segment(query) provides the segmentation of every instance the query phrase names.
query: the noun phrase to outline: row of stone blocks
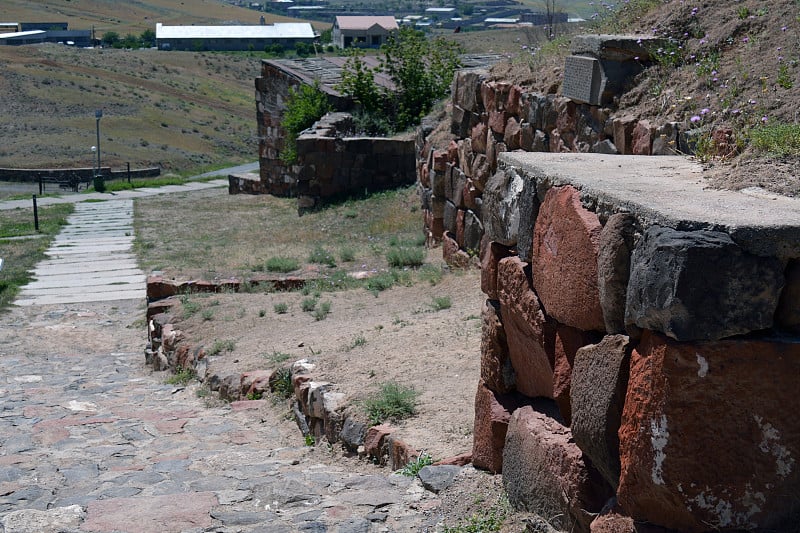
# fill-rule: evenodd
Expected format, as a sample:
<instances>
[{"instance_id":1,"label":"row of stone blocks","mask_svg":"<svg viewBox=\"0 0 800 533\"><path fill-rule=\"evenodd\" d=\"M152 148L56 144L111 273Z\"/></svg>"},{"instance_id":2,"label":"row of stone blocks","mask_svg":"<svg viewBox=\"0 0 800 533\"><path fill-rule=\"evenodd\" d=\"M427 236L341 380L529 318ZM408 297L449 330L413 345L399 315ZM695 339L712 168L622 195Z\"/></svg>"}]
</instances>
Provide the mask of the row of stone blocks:
<instances>
[{"instance_id":1,"label":"row of stone blocks","mask_svg":"<svg viewBox=\"0 0 800 533\"><path fill-rule=\"evenodd\" d=\"M702 230L683 231L643 223L646 217L607 206L569 186L526 179L522 185L508 186L516 177L514 167L502 165L497 180L504 211L491 203L481 248L482 288L488 299L482 312L481 381L475 400L474 465L502 474L510 499L517 507L563 517L561 528L577 531L641 531L645 522L658 531L785 530L800 519L796 495L800 487L800 426L794 414L800 406L793 385L800 373L800 257L795 250L770 256L758 255L742 248L762 246L757 242L740 246L725 232Z\"/></svg>"},{"instance_id":2,"label":"row of stone blocks","mask_svg":"<svg viewBox=\"0 0 800 533\"><path fill-rule=\"evenodd\" d=\"M437 244L444 230L453 234L461 249L467 251L477 249L476 241L468 236L477 234L480 241L483 197L488 180L496 172L498 154L508 151L640 155L668 155L693 153L701 131L682 128L680 124L672 122L659 125L628 115L613 116L609 108L576 103L567 97L525 92L520 86L506 82L490 81L488 74L480 69L456 72L451 89L452 105L450 132L458 138L438 150L430 143L420 145L417 172L420 185L426 231L431 244ZM722 156L730 155L735 146L731 139L732 132L725 128L710 132L715 150Z\"/></svg>"},{"instance_id":3,"label":"row of stone blocks","mask_svg":"<svg viewBox=\"0 0 800 533\"><path fill-rule=\"evenodd\" d=\"M275 370L257 370L223 376L215 373L204 347L186 338L173 319L181 304L175 295L167 295L149 304L147 312L148 334L148 346L145 352L145 362L157 371L177 371L190 368L199 379L221 398L230 402L233 409L254 409L263 407L270 400L260 399L275 390L281 372L290 372L293 393L290 402L298 426L302 433L313 437L315 442L339 443L350 452L364 457L377 464L386 465L395 470L401 468L419 455L416 450L397 435L396 428L388 424L370 425L352 411L345 394L336 390L333 384L315 379L314 375L315 365L306 360L295 361L291 366ZM162 294L178 283L166 284L161 276L151 276L148 282L148 294ZM470 455L446 459L436 464L467 464L470 460Z\"/></svg>"}]
</instances>

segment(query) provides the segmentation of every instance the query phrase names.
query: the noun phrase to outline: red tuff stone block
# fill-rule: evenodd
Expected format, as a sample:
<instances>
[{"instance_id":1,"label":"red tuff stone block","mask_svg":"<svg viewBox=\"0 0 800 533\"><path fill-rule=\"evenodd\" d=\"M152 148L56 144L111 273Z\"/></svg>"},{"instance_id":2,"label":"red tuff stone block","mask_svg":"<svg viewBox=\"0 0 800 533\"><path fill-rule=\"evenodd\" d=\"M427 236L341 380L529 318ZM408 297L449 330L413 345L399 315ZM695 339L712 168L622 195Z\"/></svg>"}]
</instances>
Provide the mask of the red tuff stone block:
<instances>
[{"instance_id":1,"label":"red tuff stone block","mask_svg":"<svg viewBox=\"0 0 800 533\"><path fill-rule=\"evenodd\" d=\"M448 152L444 150L437 150L433 152L433 167L434 171L439 172L445 172L448 160Z\"/></svg>"},{"instance_id":2,"label":"red tuff stone block","mask_svg":"<svg viewBox=\"0 0 800 533\"><path fill-rule=\"evenodd\" d=\"M448 162L453 164L457 163L458 159L458 145L455 140L451 140L447 148L447 158Z\"/></svg>"},{"instance_id":3,"label":"red tuff stone block","mask_svg":"<svg viewBox=\"0 0 800 533\"><path fill-rule=\"evenodd\" d=\"M496 103L495 82L482 82L480 88L481 97L483 104L484 108L487 112L496 110Z\"/></svg>"},{"instance_id":4,"label":"red tuff stone block","mask_svg":"<svg viewBox=\"0 0 800 533\"><path fill-rule=\"evenodd\" d=\"M147 277L146 290L147 298L150 300L155 300L175 295L178 293L179 285L177 282L170 280L166 280L161 276L151 275Z\"/></svg>"},{"instance_id":5,"label":"red tuff stone block","mask_svg":"<svg viewBox=\"0 0 800 533\"><path fill-rule=\"evenodd\" d=\"M550 416L529 406L523 406L515 411L509 421L503 456L503 482L510 501L514 507L549 516L561 514L558 526L558 531L588 531L593 514L600 511L610 492L598 479L598 475L585 461L581 451L574 442L569 429Z\"/></svg>"},{"instance_id":6,"label":"red tuff stone block","mask_svg":"<svg viewBox=\"0 0 800 533\"><path fill-rule=\"evenodd\" d=\"M647 120L641 120L635 126L632 133L632 153L635 155L651 155L651 148L656 128Z\"/></svg>"},{"instance_id":7,"label":"red tuff stone block","mask_svg":"<svg viewBox=\"0 0 800 533\"><path fill-rule=\"evenodd\" d=\"M521 128L519 123L513 116L508 119L505 127L504 142L508 150L515 150L520 148L521 142Z\"/></svg>"},{"instance_id":8,"label":"red tuff stone block","mask_svg":"<svg viewBox=\"0 0 800 533\"><path fill-rule=\"evenodd\" d=\"M489 242L486 236L484 236L485 246L482 246L481 263L481 289L488 298L494 300L498 299L497 284L497 280L498 264L500 260L512 255L511 249L496 242Z\"/></svg>"},{"instance_id":9,"label":"red tuff stone block","mask_svg":"<svg viewBox=\"0 0 800 533\"><path fill-rule=\"evenodd\" d=\"M463 190L462 199L465 208L475 211L479 209L478 203L476 201L477 198L481 197L481 193L475 185L472 179L468 178L465 182Z\"/></svg>"},{"instance_id":10,"label":"red tuff stone block","mask_svg":"<svg viewBox=\"0 0 800 533\"><path fill-rule=\"evenodd\" d=\"M547 314L563 324L587 331L604 331L605 326L599 296L597 263L600 235L602 228L597 215L583 208L578 191L571 186L550 188L541 206L534 230L532 262L534 287Z\"/></svg>"},{"instance_id":11,"label":"red tuff stone block","mask_svg":"<svg viewBox=\"0 0 800 533\"><path fill-rule=\"evenodd\" d=\"M499 303L488 299L484 304L482 312L481 363L480 372L481 378L487 387L494 392L506 394L514 390L515 386L515 377L513 367L509 358L507 340L500 317Z\"/></svg>"},{"instance_id":12,"label":"red tuff stone block","mask_svg":"<svg viewBox=\"0 0 800 533\"><path fill-rule=\"evenodd\" d=\"M475 399L475 419L473 437L472 464L477 468L484 469L496 474L502 472L503 458L503 453L508 425L511 415L518 407L525 404L525 398L514 394L497 394L491 391L484 383L480 381Z\"/></svg>"},{"instance_id":13,"label":"red tuff stone block","mask_svg":"<svg viewBox=\"0 0 800 533\"><path fill-rule=\"evenodd\" d=\"M488 133L486 124L481 122L477 124L472 128L471 135L472 148L473 152L486 154L487 144L487 133Z\"/></svg>"},{"instance_id":14,"label":"red tuff stone block","mask_svg":"<svg viewBox=\"0 0 800 533\"><path fill-rule=\"evenodd\" d=\"M411 446L404 441L392 435L388 435L386 439L390 467L394 470L402 468L410 462L416 459L420 454Z\"/></svg>"},{"instance_id":15,"label":"red tuff stone block","mask_svg":"<svg viewBox=\"0 0 800 533\"><path fill-rule=\"evenodd\" d=\"M497 278L498 294L501 305L501 314L508 345L509 356L516 375L516 387L519 392L530 397L542 397L553 398L553 373L555 328L548 323L534 291L531 289L525 269L527 265L516 257L509 257L499 261Z\"/></svg>"},{"instance_id":16,"label":"red tuff stone block","mask_svg":"<svg viewBox=\"0 0 800 533\"><path fill-rule=\"evenodd\" d=\"M632 155L632 138L633 130L637 122L636 118L632 116L624 116L622 117L614 118L612 122L613 136L613 142L619 153L625 155Z\"/></svg>"},{"instance_id":17,"label":"red tuff stone block","mask_svg":"<svg viewBox=\"0 0 800 533\"><path fill-rule=\"evenodd\" d=\"M576 134L578 118L577 105L570 99L561 97L563 98L556 98L554 105L557 113L556 128L563 137L568 132L572 135Z\"/></svg>"},{"instance_id":18,"label":"red tuff stone block","mask_svg":"<svg viewBox=\"0 0 800 533\"><path fill-rule=\"evenodd\" d=\"M364 441L364 449L367 456L380 459L381 455L381 450L386 438L394 431L394 428L387 424L382 424L368 428Z\"/></svg>"},{"instance_id":19,"label":"red tuff stone block","mask_svg":"<svg viewBox=\"0 0 800 533\"><path fill-rule=\"evenodd\" d=\"M461 454L443 459L434 463L434 466L442 466L447 465L460 466L464 466L472 462L472 452L466 452Z\"/></svg>"},{"instance_id":20,"label":"red tuff stone block","mask_svg":"<svg viewBox=\"0 0 800 533\"><path fill-rule=\"evenodd\" d=\"M556 331L553 382L553 395L566 426L571 425L571 403L570 396L572 373L576 353L581 348L599 340L598 335L559 324Z\"/></svg>"},{"instance_id":21,"label":"red tuff stone block","mask_svg":"<svg viewBox=\"0 0 800 533\"><path fill-rule=\"evenodd\" d=\"M419 174L419 180L423 187L428 188L431 186L430 175L429 169L427 163L422 163Z\"/></svg>"},{"instance_id":22,"label":"red tuff stone block","mask_svg":"<svg viewBox=\"0 0 800 533\"><path fill-rule=\"evenodd\" d=\"M728 127L721 128L717 128L712 131L712 141L715 153L718 157L729 157L734 155L738 150L734 133L732 128Z\"/></svg>"},{"instance_id":23,"label":"red tuff stone block","mask_svg":"<svg viewBox=\"0 0 800 533\"><path fill-rule=\"evenodd\" d=\"M453 235L448 232L443 232L442 243L443 259L445 263L453 267L460 268L467 268L470 263L470 257L465 251L461 250Z\"/></svg>"},{"instance_id":24,"label":"red tuff stone block","mask_svg":"<svg viewBox=\"0 0 800 533\"><path fill-rule=\"evenodd\" d=\"M522 90L520 86L516 85L512 85L509 90L508 95L506 106L506 110L513 115L519 115L521 110L521 104Z\"/></svg>"},{"instance_id":25,"label":"red tuff stone block","mask_svg":"<svg viewBox=\"0 0 800 533\"><path fill-rule=\"evenodd\" d=\"M458 248L463 248L464 242L464 238L465 210L458 210L456 217L456 241L460 247Z\"/></svg>"},{"instance_id":26,"label":"red tuff stone block","mask_svg":"<svg viewBox=\"0 0 800 533\"><path fill-rule=\"evenodd\" d=\"M507 119L508 121L509 116L506 112L502 111L490 111L488 115L488 125L491 131L500 135L504 135Z\"/></svg>"},{"instance_id":27,"label":"red tuff stone block","mask_svg":"<svg viewBox=\"0 0 800 533\"><path fill-rule=\"evenodd\" d=\"M619 434L621 469L618 499L623 510L633 518L690 533L708 531L709 527L728 530L784 530L797 524L797 495L800 491L800 420L796 415L800 410L800 397L797 393L797 377L800 373L800 343L783 343L776 340L727 340L704 342L678 342L647 330L632 355L629 381Z\"/></svg>"}]
</instances>

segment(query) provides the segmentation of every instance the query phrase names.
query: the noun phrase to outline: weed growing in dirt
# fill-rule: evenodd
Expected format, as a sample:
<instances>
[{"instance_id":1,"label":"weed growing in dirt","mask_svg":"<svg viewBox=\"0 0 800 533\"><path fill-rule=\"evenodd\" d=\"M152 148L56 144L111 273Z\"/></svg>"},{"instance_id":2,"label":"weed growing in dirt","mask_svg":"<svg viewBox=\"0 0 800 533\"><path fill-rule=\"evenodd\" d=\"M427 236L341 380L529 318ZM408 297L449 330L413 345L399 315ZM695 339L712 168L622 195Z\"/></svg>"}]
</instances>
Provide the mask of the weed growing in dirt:
<instances>
[{"instance_id":1,"label":"weed growing in dirt","mask_svg":"<svg viewBox=\"0 0 800 533\"><path fill-rule=\"evenodd\" d=\"M246 400L258 400L262 399L262 393L260 392L255 392L255 391L247 394L246 398L248 399Z\"/></svg>"},{"instance_id":2,"label":"weed growing in dirt","mask_svg":"<svg viewBox=\"0 0 800 533\"><path fill-rule=\"evenodd\" d=\"M800 155L800 124L776 124L757 127L751 130L751 138L754 145L760 151L776 156Z\"/></svg>"},{"instance_id":3,"label":"weed growing in dirt","mask_svg":"<svg viewBox=\"0 0 800 533\"><path fill-rule=\"evenodd\" d=\"M213 320L214 314L214 310L209 308L205 308L201 313L201 316L204 321L209 321Z\"/></svg>"},{"instance_id":4,"label":"weed growing in dirt","mask_svg":"<svg viewBox=\"0 0 800 533\"><path fill-rule=\"evenodd\" d=\"M486 512L479 515L477 513L466 519L461 521L461 524L451 527L445 527L444 533L490 533L500 531L506 519L509 515L511 511L511 507L507 497L504 496Z\"/></svg>"},{"instance_id":5,"label":"weed growing in dirt","mask_svg":"<svg viewBox=\"0 0 800 533\"><path fill-rule=\"evenodd\" d=\"M431 308L435 311L445 310L451 308L452 304L451 298L448 296L443 296L439 297L434 297L431 304Z\"/></svg>"},{"instance_id":6,"label":"weed growing in dirt","mask_svg":"<svg viewBox=\"0 0 800 533\"><path fill-rule=\"evenodd\" d=\"M270 257L265 263L264 267L267 271L272 272L288 273L298 269L300 265L297 259L285 257Z\"/></svg>"},{"instance_id":7,"label":"weed growing in dirt","mask_svg":"<svg viewBox=\"0 0 800 533\"><path fill-rule=\"evenodd\" d=\"M401 469L396 472L398 474L409 477L415 477L423 467L433 464L433 459L428 453L423 452L418 455L417 459L413 460L408 463Z\"/></svg>"},{"instance_id":8,"label":"weed growing in dirt","mask_svg":"<svg viewBox=\"0 0 800 533\"><path fill-rule=\"evenodd\" d=\"M273 305L274 312L277 314L286 314L288 311L288 304L283 302L279 303L277 303Z\"/></svg>"},{"instance_id":9,"label":"weed growing in dirt","mask_svg":"<svg viewBox=\"0 0 800 533\"><path fill-rule=\"evenodd\" d=\"M414 248L404 247L393 247L387 252L386 257L388 264L392 267L398 268L407 267L415 267L420 266L424 263L425 257L425 252L423 248Z\"/></svg>"},{"instance_id":10,"label":"weed growing in dirt","mask_svg":"<svg viewBox=\"0 0 800 533\"><path fill-rule=\"evenodd\" d=\"M417 271L417 276L420 281L424 281L428 282L432 286L434 286L441 282L443 276L443 272L441 268L433 265L424 265Z\"/></svg>"},{"instance_id":11,"label":"weed growing in dirt","mask_svg":"<svg viewBox=\"0 0 800 533\"><path fill-rule=\"evenodd\" d=\"M187 368L181 368L171 376L165 380L165 383L172 385L186 385L190 381L196 377L195 369Z\"/></svg>"},{"instance_id":12,"label":"weed growing in dirt","mask_svg":"<svg viewBox=\"0 0 800 533\"><path fill-rule=\"evenodd\" d=\"M411 284L411 276L409 272L396 269L390 269L392 270L382 272L374 276L367 279L366 287L373 295L377 297L378 293L388 289L397 284L407 286Z\"/></svg>"},{"instance_id":13,"label":"weed growing in dirt","mask_svg":"<svg viewBox=\"0 0 800 533\"><path fill-rule=\"evenodd\" d=\"M412 387L404 386L396 382L390 381L381 384L379 390L368 397L363 402L363 406L366 412L370 424L376 425L390 419L399 420L407 418L415 414L419 392Z\"/></svg>"},{"instance_id":14,"label":"weed growing in dirt","mask_svg":"<svg viewBox=\"0 0 800 533\"><path fill-rule=\"evenodd\" d=\"M228 339L230 340L215 340L212 346L207 353L207 355L212 356L218 355L223 352L227 352L229 353L235 351L235 341Z\"/></svg>"},{"instance_id":15,"label":"weed growing in dirt","mask_svg":"<svg viewBox=\"0 0 800 533\"><path fill-rule=\"evenodd\" d=\"M287 399L294 393L291 370L288 368L280 368L275 373L275 379L270 382L271 389L274 394L283 399Z\"/></svg>"},{"instance_id":16,"label":"weed growing in dirt","mask_svg":"<svg viewBox=\"0 0 800 533\"><path fill-rule=\"evenodd\" d=\"M258 313L258 315L260 318L264 318L266 315L266 310L264 309L260 309Z\"/></svg>"},{"instance_id":17,"label":"weed growing in dirt","mask_svg":"<svg viewBox=\"0 0 800 533\"><path fill-rule=\"evenodd\" d=\"M340 260L343 262L352 262L355 258L355 250L349 246L345 246L340 249L339 254Z\"/></svg>"},{"instance_id":18,"label":"weed growing in dirt","mask_svg":"<svg viewBox=\"0 0 800 533\"><path fill-rule=\"evenodd\" d=\"M199 311L200 311L201 307L199 303L190 299L189 295L184 295L180 297L180 301L182 306L182 316L185 320L191 317Z\"/></svg>"},{"instance_id":19,"label":"weed growing in dirt","mask_svg":"<svg viewBox=\"0 0 800 533\"><path fill-rule=\"evenodd\" d=\"M316 308L317 302L317 298L313 297L309 297L302 300L301 305L301 310L305 312L312 312Z\"/></svg>"},{"instance_id":20,"label":"weed growing in dirt","mask_svg":"<svg viewBox=\"0 0 800 533\"><path fill-rule=\"evenodd\" d=\"M313 315L316 321L320 321L325 319L330 312L331 306L331 301L324 301L320 302L319 306L314 310Z\"/></svg>"},{"instance_id":21,"label":"weed growing in dirt","mask_svg":"<svg viewBox=\"0 0 800 533\"><path fill-rule=\"evenodd\" d=\"M274 365L280 364L290 359L292 356L291 354L275 351L270 354L264 354L269 362Z\"/></svg>"},{"instance_id":22,"label":"weed growing in dirt","mask_svg":"<svg viewBox=\"0 0 800 533\"><path fill-rule=\"evenodd\" d=\"M367 342L366 338L361 334L358 334L349 345L345 347L345 351L350 351L356 348L366 346Z\"/></svg>"},{"instance_id":23,"label":"weed growing in dirt","mask_svg":"<svg viewBox=\"0 0 800 533\"><path fill-rule=\"evenodd\" d=\"M306 434L304 437L304 442L306 446L310 447L315 446L316 442L316 441L314 436L310 434Z\"/></svg>"},{"instance_id":24,"label":"weed growing in dirt","mask_svg":"<svg viewBox=\"0 0 800 533\"><path fill-rule=\"evenodd\" d=\"M320 246L316 246L312 251L309 256L309 262L318 264L322 264L327 266L332 267L336 266L336 262L334 256L327 250Z\"/></svg>"}]
</instances>

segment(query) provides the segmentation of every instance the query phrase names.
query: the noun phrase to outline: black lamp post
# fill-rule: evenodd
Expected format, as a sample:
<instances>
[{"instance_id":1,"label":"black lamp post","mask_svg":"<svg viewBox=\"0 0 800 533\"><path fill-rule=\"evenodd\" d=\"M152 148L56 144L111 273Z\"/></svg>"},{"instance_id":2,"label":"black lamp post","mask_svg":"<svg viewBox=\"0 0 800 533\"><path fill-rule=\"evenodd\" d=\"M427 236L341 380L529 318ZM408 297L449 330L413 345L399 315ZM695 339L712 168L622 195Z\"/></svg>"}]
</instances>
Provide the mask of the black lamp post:
<instances>
[{"instance_id":1,"label":"black lamp post","mask_svg":"<svg viewBox=\"0 0 800 533\"><path fill-rule=\"evenodd\" d=\"M103 114L102 108L95 111L96 125L96 138L97 142L96 147L97 161L96 159L97 169L94 179L94 186L96 191L100 192L104 192L105 188L101 170L100 145L100 133L99 124Z\"/></svg>"}]
</instances>

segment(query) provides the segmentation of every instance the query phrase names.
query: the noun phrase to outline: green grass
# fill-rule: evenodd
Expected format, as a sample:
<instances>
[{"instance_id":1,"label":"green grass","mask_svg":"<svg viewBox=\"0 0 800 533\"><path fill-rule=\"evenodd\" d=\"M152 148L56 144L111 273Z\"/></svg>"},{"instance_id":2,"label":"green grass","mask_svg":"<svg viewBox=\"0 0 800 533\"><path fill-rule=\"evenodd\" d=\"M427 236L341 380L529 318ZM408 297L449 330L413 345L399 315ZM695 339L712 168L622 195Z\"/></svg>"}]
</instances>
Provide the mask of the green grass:
<instances>
[{"instance_id":1,"label":"green grass","mask_svg":"<svg viewBox=\"0 0 800 533\"><path fill-rule=\"evenodd\" d=\"M179 299L181 303L182 309L182 316L184 319L188 319L201 310L201 305L196 301L192 300L189 295L182 295Z\"/></svg>"},{"instance_id":2,"label":"green grass","mask_svg":"<svg viewBox=\"0 0 800 533\"><path fill-rule=\"evenodd\" d=\"M305 312L312 312L316 308L317 302L317 297L309 297L302 300L301 305L301 310Z\"/></svg>"},{"instance_id":3,"label":"green grass","mask_svg":"<svg viewBox=\"0 0 800 533\"><path fill-rule=\"evenodd\" d=\"M409 462L401 469L396 472L401 475L409 477L415 477L423 467L433 465L433 458L428 454L422 451L416 459Z\"/></svg>"},{"instance_id":4,"label":"green grass","mask_svg":"<svg viewBox=\"0 0 800 533\"><path fill-rule=\"evenodd\" d=\"M235 341L231 340L215 340L213 344L209 349L207 353L208 356L213 356L221 354L223 352L233 352L236 346Z\"/></svg>"},{"instance_id":5,"label":"green grass","mask_svg":"<svg viewBox=\"0 0 800 533\"><path fill-rule=\"evenodd\" d=\"M362 403L370 424L376 425L388 420L398 421L409 417L415 414L419 392L412 388L390 381L381 384L379 390L366 398Z\"/></svg>"},{"instance_id":6,"label":"green grass","mask_svg":"<svg viewBox=\"0 0 800 533\"><path fill-rule=\"evenodd\" d=\"M316 321L320 321L325 319L330 312L331 306L331 301L322 301L316 309L314 310L313 315Z\"/></svg>"},{"instance_id":7,"label":"green grass","mask_svg":"<svg viewBox=\"0 0 800 533\"><path fill-rule=\"evenodd\" d=\"M435 311L445 310L451 308L452 304L451 298L448 296L443 296L439 297L434 297L431 304L431 308Z\"/></svg>"},{"instance_id":8,"label":"green grass","mask_svg":"<svg viewBox=\"0 0 800 533\"><path fill-rule=\"evenodd\" d=\"M760 126L751 130L751 139L754 147L758 150L767 154L778 157L794 155L795 156L800 155L800 124L775 124Z\"/></svg>"},{"instance_id":9,"label":"green grass","mask_svg":"<svg viewBox=\"0 0 800 533\"><path fill-rule=\"evenodd\" d=\"M298 269L300 265L296 259L287 257L271 257L266 261L264 266L267 271L272 272L288 273Z\"/></svg>"},{"instance_id":10,"label":"green grass","mask_svg":"<svg viewBox=\"0 0 800 533\"><path fill-rule=\"evenodd\" d=\"M271 380L270 384L272 392L280 398L287 399L294 393L291 370L288 368L281 368L276 371L275 375L275 379Z\"/></svg>"},{"instance_id":11,"label":"green grass","mask_svg":"<svg viewBox=\"0 0 800 533\"><path fill-rule=\"evenodd\" d=\"M190 381L196 377L195 369L187 368L182 368L177 370L174 374L165 380L165 383L172 385L186 385Z\"/></svg>"},{"instance_id":12,"label":"green grass","mask_svg":"<svg viewBox=\"0 0 800 533\"><path fill-rule=\"evenodd\" d=\"M288 311L288 303L284 303L280 302L282 303L275 303L273 306L274 312L277 314L286 314Z\"/></svg>"},{"instance_id":13,"label":"green grass","mask_svg":"<svg viewBox=\"0 0 800 533\"><path fill-rule=\"evenodd\" d=\"M421 266L424 262L425 258L425 249L417 247L412 248L403 246L393 247L387 252L386 258L389 265L396 268Z\"/></svg>"},{"instance_id":14,"label":"green grass","mask_svg":"<svg viewBox=\"0 0 800 533\"><path fill-rule=\"evenodd\" d=\"M32 280L30 272L38 262L46 258L45 253L55 236L66 223L69 215L74 209L74 204L70 203L39 208L39 234L35 231L32 208L19 209L0 211L0 256L4 261L0 276L0 310L7 308L13 301L21 288ZM17 240L3 240L12 237L21 237L30 235L34 238Z\"/></svg>"},{"instance_id":15,"label":"green grass","mask_svg":"<svg viewBox=\"0 0 800 533\"><path fill-rule=\"evenodd\" d=\"M274 351L270 354L266 355L267 360L273 365L277 365L287 361L293 356L287 353L276 351Z\"/></svg>"},{"instance_id":16,"label":"green grass","mask_svg":"<svg viewBox=\"0 0 800 533\"><path fill-rule=\"evenodd\" d=\"M336 267L336 262L333 254L321 246L316 246L312 251L309 256L308 261L311 263L322 264L331 267Z\"/></svg>"}]
</instances>

